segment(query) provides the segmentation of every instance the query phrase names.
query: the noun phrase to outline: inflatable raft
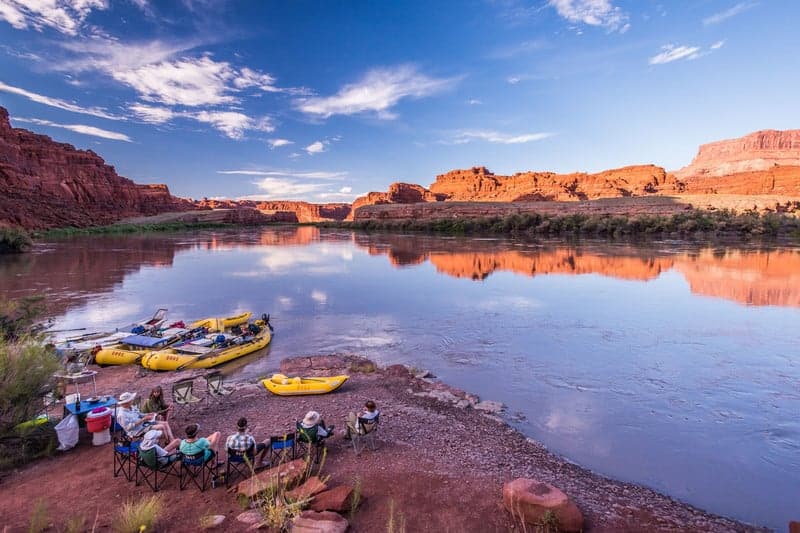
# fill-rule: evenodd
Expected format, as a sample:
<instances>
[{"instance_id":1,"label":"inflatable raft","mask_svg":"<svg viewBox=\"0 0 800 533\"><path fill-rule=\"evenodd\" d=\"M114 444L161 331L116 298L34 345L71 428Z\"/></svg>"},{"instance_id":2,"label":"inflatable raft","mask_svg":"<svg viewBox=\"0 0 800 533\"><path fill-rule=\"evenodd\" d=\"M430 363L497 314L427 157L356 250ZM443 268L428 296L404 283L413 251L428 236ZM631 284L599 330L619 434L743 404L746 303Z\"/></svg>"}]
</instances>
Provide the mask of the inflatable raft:
<instances>
[{"instance_id":1,"label":"inflatable raft","mask_svg":"<svg viewBox=\"0 0 800 533\"><path fill-rule=\"evenodd\" d=\"M340 387L350 377L347 375L342 375L326 377L288 377L282 374L274 374L271 378L263 379L262 382L266 389L275 394L283 396L302 395L323 394L331 392Z\"/></svg>"}]
</instances>

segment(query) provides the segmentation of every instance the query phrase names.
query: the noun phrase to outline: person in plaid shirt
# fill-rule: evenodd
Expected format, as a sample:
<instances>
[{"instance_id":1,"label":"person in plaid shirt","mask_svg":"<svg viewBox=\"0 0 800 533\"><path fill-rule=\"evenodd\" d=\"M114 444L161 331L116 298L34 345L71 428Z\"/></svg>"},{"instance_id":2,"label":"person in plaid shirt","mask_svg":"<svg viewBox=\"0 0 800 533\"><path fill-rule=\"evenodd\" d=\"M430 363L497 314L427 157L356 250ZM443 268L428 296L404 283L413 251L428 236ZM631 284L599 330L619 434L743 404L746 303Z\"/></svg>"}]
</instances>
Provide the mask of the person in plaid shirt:
<instances>
[{"instance_id":1,"label":"person in plaid shirt","mask_svg":"<svg viewBox=\"0 0 800 533\"><path fill-rule=\"evenodd\" d=\"M268 446L266 442L256 443L255 439L248 431L248 422L245 417L241 417L237 423L237 432L229 436L226 441L226 446L228 449L240 452L245 452L250 459L254 461L256 453L260 453L259 460L261 466L266 466L264 463L264 456L268 450Z\"/></svg>"}]
</instances>

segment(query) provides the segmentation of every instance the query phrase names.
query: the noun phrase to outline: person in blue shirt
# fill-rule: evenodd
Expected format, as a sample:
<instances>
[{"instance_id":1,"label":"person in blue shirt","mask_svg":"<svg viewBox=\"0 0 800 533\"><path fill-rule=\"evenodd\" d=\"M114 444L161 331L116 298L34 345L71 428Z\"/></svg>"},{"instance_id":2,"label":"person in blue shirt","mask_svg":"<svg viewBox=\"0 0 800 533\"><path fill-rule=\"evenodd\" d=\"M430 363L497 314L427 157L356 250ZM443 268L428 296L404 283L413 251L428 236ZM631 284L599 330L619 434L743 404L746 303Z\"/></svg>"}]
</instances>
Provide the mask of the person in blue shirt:
<instances>
[{"instance_id":1,"label":"person in blue shirt","mask_svg":"<svg viewBox=\"0 0 800 533\"><path fill-rule=\"evenodd\" d=\"M207 437L197 437L199 430L199 424L195 423L185 427L186 438L181 441L180 446L180 452L185 455L195 455L204 452L204 461L207 462L217 455L216 451L218 442L220 438L220 432L215 432Z\"/></svg>"}]
</instances>

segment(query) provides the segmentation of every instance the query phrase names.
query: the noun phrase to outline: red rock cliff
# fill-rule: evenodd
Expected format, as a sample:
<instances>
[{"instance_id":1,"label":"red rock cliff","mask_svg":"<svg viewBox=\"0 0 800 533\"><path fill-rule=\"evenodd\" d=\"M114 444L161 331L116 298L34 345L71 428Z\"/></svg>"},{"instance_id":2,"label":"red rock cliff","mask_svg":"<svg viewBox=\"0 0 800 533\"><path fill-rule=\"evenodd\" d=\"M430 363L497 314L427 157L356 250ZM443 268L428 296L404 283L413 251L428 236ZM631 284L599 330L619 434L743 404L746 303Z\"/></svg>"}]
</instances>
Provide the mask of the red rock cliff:
<instances>
[{"instance_id":1,"label":"red rock cliff","mask_svg":"<svg viewBox=\"0 0 800 533\"><path fill-rule=\"evenodd\" d=\"M364 196L357 198L352 205L352 208L346 220L353 220L355 211L360 207L366 205L393 204L411 204L425 202L432 202L444 200L444 195L436 194L425 188L419 185L398 182L390 185L389 189L386 193L378 192L371 192Z\"/></svg>"},{"instance_id":2,"label":"red rock cliff","mask_svg":"<svg viewBox=\"0 0 800 533\"><path fill-rule=\"evenodd\" d=\"M193 209L191 202L171 196L165 185L139 185L117 174L112 166L106 165L103 159L90 150L79 150L70 145L53 141L50 137L11 127L7 111L0 106L0 225L16 225L31 229L39 229L63 226L88 226L112 223L124 217L157 214L162 212Z\"/></svg>"},{"instance_id":3,"label":"red rock cliff","mask_svg":"<svg viewBox=\"0 0 800 533\"><path fill-rule=\"evenodd\" d=\"M723 140L702 145L691 164L674 173L677 177L683 179L709 177L718 177L745 172L762 171L778 166L800 166L800 130L777 131L773 130L763 130L735 139Z\"/></svg>"},{"instance_id":4,"label":"red rock cliff","mask_svg":"<svg viewBox=\"0 0 800 533\"><path fill-rule=\"evenodd\" d=\"M298 222L302 223L328 221L338 221L345 220L351 212L351 204L341 203L315 204L301 201L267 201L203 199L195 203L201 208L210 209L233 209L243 207L255 208L262 212L273 216L280 215L284 216L282 220L288 222Z\"/></svg>"},{"instance_id":5,"label":"red rock cliff","mask_svg":"<svg viewBox=\"0 0 800 533\"><path fill-rule=\"evenodd\" d=\"M674 177L667 175L663 168L652 165L642 165L619 168L594 174L581 173L559 174L548 172L526 172L507 176L495 175L482 166L466 170L456 170L438 176L429 189L434 193L444 195L449 201L499 201L503 202L549 200L554 201L570 201L617 197L672 193L679 192L684 187Z\"/></svg>"}]
</instances>

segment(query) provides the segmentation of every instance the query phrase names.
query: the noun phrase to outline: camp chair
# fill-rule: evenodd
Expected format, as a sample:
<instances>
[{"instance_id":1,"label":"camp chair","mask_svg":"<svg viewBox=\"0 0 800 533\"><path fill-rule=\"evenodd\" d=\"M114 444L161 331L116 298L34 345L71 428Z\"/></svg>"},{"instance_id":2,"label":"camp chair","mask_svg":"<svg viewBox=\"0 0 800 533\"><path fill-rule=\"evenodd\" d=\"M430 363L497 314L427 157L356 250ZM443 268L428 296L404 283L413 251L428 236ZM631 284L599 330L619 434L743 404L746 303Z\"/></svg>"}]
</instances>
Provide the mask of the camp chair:
<instances>
[{"instance_id":1,"label":"camp chair","mask_svg":"<svg viewBox=\"0 0 800 533\"><path fill-rule=\"evenodd\" d=\"M296 445L296 437L295 433L285 433L287 434L276 436L271 436L269 443L269 458L270 466L273 467L282 463L291 455L291 459L295 459Z\"/></svg>"},{"instance_id":2,"label":"camp chair","mask_svg":"<svg viewBox=\"0 0 800 533\"><path fill-rule=\"evenodd\" d=\"M249 478L255 468L255 449L252 447L244 451L227 448L227 456L225 478L226 487L230 487L234 473L244 479Z\"/></svg>"},{"instance_id":3,"label":"camp chair","mask_svg":"<svg viewBox=\"0 0 800 533\"><path fill-rule=\"evenodd\" d=\"M225 387L223 383L224 378L221 372L217 371L205 375L207 387L207 393L206 400L209 401L212 397L217 400L221 400L232 393L233 391Z\"/></svg>"},{"instance_id":4,"label":"camp chair","mask_svg":"<svg viewBox=\"0 0 800 533\"><path fill-rule=\"evenodd\" d=\"M195 403L202 401L202 399L194 396L193 393L193 379L189 378L175 382L172 387L172 397L177 409L182 408L192 410Z\"/></svg>"},{"instance_id":5,"label":"camp chair","mask_svg":"<svg viewBox=\"0 0 800 533\"><path fill-rule=\"evenodd\" d=\"M356 455L360 454L368 443L373 452L376 448L374 439L380 424L380 413L373 418L369 419L360 417L356 418L356 424L354 425L348 422L349 435L353 444Z\"/></svg>"},{"instance_id":6,"label":"camp chair","mask_svg":"<svg viewBox=\"0 0 800 533\"><path fill-rule=\"evenodd\" d=\"M158 459L155 448L147 450L139 450L136 460L135 479L136 486L140 485L142 478L154 492L158 491L169 476L174 476L179 479L181 474L179 466L180 455L179 453L169 457L169 462L165 463L161 463Z\"/></svg>"},{"instance_id":7,"label":"camp chair","mask_svg":"<svg viewBox=\"0 0 800 533\"><path fill-rule=\"evenodd\" d=\"M322 449L326 447L325 439L318 435L318 425L311 428L304 428L300 421L296 421L296 429L295 438L297 455L304 456L312 456L314 463L318 463L321 455Z\"/></svg>"},{"instance_id":8,"label":"camp chair","mask_svg":"<svg viewBox=\"0 0 800 533\"><path fill-rule=\"evenodd\" d=\"M180 491L187 487L190 481L203 493L210 482L212 488L216 487L216 481L218 477L218 464L216 454L207 460L205 460L205 454L203 450L200 453L192 455L183 454L181 458L180 477Z\"/></svg>"},{"instance_id":9,"label":"camp chair","mask_svg":"<svg viewBox=\"0 0 800 533\"><path fill-rule=\"evenodd\" d=\"M125 477L127 481L132 481L135 476L135 464L138 455L140 440L135 440L128 436L122 427L117 423L115 417L112 427L113 453L113 475L116 479L122 473Z\"/></svg>"}]
</instances>

